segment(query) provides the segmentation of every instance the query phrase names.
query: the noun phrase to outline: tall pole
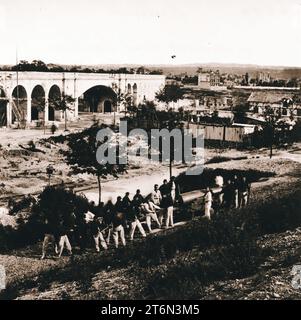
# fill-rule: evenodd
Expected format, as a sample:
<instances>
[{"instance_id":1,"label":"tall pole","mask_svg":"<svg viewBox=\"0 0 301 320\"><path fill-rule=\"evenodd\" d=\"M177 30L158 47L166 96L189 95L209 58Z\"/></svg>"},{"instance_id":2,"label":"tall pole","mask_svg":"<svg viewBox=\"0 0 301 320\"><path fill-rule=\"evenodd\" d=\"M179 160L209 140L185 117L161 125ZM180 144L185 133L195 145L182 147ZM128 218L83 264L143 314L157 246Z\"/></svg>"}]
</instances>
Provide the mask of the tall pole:
<instances>
[{"instance_id":1,"label":"tall pole","mask_svg":"<svg viewBox=\"0 0 301 320\"><path fill-rule=\"evenodd\" d=\"M19 111L19 74L18 70L19 72L18 57L18 49L16 46L16 70L17 86L17 108Z\"/></svg>"}]
</instances>

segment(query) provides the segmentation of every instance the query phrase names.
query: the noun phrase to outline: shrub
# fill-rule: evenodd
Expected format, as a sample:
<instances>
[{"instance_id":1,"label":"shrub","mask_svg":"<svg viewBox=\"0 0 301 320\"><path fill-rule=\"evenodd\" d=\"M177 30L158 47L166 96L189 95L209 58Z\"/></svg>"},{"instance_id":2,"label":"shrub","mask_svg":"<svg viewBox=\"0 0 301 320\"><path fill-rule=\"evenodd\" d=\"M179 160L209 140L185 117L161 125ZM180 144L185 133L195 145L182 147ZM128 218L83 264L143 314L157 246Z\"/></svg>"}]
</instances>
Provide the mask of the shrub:
<instances>
[{"instance_id":1,"label":"shrub","mask_svg":"<svg viewBox=\"0 0 301 320\"><path fill-rule=\"evenodd\" d=\"M209 184L209 186L213 185L216 176L223 176L224 180L233 179L234 175L238 175L238 176L242 175L246 177L249 182L254 182L258 180L263 177L270 177L275 174L268 172L264 172L256 170L239 170L233 169L233 170L205 168L202 174L201 173L198 177L194 176L186 175L185 172L180 174L176 179L180 186L182 192L187 192L198 189L205 189Z\"/></svg>"},{"instance_id":2,"label":"shrub","mask_svg":"<svg viewBox=\"0 0 301 320\"><path fill-rule=\"evenodd\" d=\"M11 200L9 204L11 205L10 214L15 214L27 209L29 209L32 205L36 203L36 202L35 198L29 195L30 196L24 196L24 198L17 202Z\"/></svg>"},{"instance_id":3,"label":"shrub","mask_svg":"<svg viewBox=\"0 0 301 320\"><path fill-rule=\"evenodd\" d=\"M70 229L74 226L76 216L73 214L79 215L86 211L89 205L88 201L85 197L75 194L71 191L67 190L62 186L56 187L48 185L40 195L36 204L32 199L33 198L24 199L14 205L15 211L28 206L29 204L32 205L30 214L25 219L22 217L18 219L18 227L16 230L9 227L0 226L0 250L4 251L17 248L36 243L40 239L42 238L46 230L46 226L48 226L47 231L51 230L56 231L62 225L68 229Z\"/></svg>"}]
</instances>

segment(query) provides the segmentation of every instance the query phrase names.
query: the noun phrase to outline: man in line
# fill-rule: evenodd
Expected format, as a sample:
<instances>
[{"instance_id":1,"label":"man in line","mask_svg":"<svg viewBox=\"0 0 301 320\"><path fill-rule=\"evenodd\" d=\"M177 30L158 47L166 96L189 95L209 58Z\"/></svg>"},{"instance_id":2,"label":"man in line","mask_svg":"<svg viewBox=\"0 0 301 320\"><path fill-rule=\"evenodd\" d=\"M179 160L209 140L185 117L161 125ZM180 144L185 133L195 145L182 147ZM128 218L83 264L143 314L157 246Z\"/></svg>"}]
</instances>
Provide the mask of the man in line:
<instances>
[{"instance_id":1,"label":"man in line","mask_svg":"<svg viewBox=\"0 0 301 320\"><path fill-rule=\"evenodd\" d=\"M112 231L112 224L113 218L116 212L115 207L113 203L111 197L106 204L103 209L104 215L103 214L104 219L104 223L108 226L108 231L106 237L106 241L107 245L109 245Z\"/></svg>"},{"instance_id":2,"label":"man in line","mask_svg":"<svg viewBox=\"0 0 301 320\"><path fill-rule=\"evenodd\" d=\"M166 198L165 204L166 208L166 222L165 226L166 228L173 227L174 225L173 213L174 209L174 202L172 197L170 193Z\"/></svg>"},{"instance_id":3,"label":"man in line","mask_svg":"<svg viewBox=\"0 0 301 320\"><path fill-rule=\"evenodd\" d=\"M242 181L240 191L241 197L240 195L241 200L241 204L240 202L241 207L245 207L248 203L249 201L250 189L250 185L247 181L246 177L244 176L242 179Z\"/></svg>"},{"instance_id":4,"label":"man in line","mask_svg":"<svg viewBox=\"0 0 301 320\"><path fill-rule=\"evenodd\" d=\"M126 218L127 220L130 224L130 232L129 237L131 241L133 240L135 231L137 227L141 234L144 239L146 236L145 230L144 229L140 221L139 220L139 212L140 210L136 211L138 210L132 206L130 206L127 211L126 214Z\"/></svg>"},{"instance_id":5,"label":"man in line","mask_svg":"<svg viewBox=\"0 0 301 320\"><path fill-rule=\"evenodd\" d=\"M162 198L161 192L160 191L158 187L158 184L155 184L154 187L154 189L151 194L151 199L154 204L158 206L160 206Z\"/></svg>"},{"instance_id":6,"label":"man in line","mask_svg":"<svg viewBox=\"0 0 301 320\"><path fill-rule=\"evenodd\" d=\"M146 219L146 223L149 231L151 233L153 232L151 226L151 220L155 221L160 229L161 227L161 225L159 221L156 213L156 209L158 210L161 208L157 206L154 203L149 200L145 200L141 205L140 208L141 208L141 212L145 215Z\"/></svg>"},{"instance_id":7,"label":"man in line","mask_svg":"<svg viewBox=\"0 0 301 320\"><path fill-rule=\"evenodd\" d=\"M123 210L126 212L131 206L132 201L131 201L129 197L130 193L128 192L126 192L124 198L123 196L122 202Z\"/></svg>"},{"instance_id":8,"label":"man in line","mask_svg":"<svg viewBox=\"0 0 301 320\"><path fill-rule=\"evenodd\" d=\"M232 183L233 193L233 204L234 208L238 208L239 206L239 180L236 174L235 176L234 174L234 178Z\"/></svg>"},{"instance_id":9,"label":"man in line","mask_svg":"<svg viewBox=\"0 0 301 320\"><path fill-rule=\"evenodd\" d=\"M133 198L132 202L135 207L139 208L139 206L143 203L144 199L142 195L141 196L141 192L140 189L137 189L136 193Z\"/></svg>"},{"instance_id":10,"label":"man in line","mask_svg":"<svg viewBox=\"0 0 301 320\"><path fill-rule=\"evenodd\" d=\"M218 201L217 206L218 208L222 205L223 201L223 193L224 181L223 176L216 176L215 181L215 186L219 188L221 188L221 190L218 194Z\"/></svg>"},{"instance_id":11,"label":"man in line","mask_svg":"<svg viewBox=\"0 0 301 320\"><path fill-rule=\"evenodd\" d=\"M155 184L154 187L154 189L151 194L150 198L151 200L156 206L161 207L161 205L162 197L161 193L159 189L158 184ZM161 208L160 209L157 214L158 218L159 221L162 226L164 214L164 210Z\"/></svg>"},{"instance_id":12,"label":"man in line","mask_svg":"<svg viewBox=\"0 0 301 320\"><path fill-rule=\"evenodd\" d=\"M58 245L59 247L59 237L58 233L54 231L56 228L50 226L50 224L47 219L46 219L44 227L44 238L42 246L42 253L41 260L45 259L47 253L47 249L50 242L53 242L54 244L54 250L57 255L59 252Z\"/></svg>"},{"instance_id":13,"label":"man in line","mask_svg":"<svg viewBox=\"0 0 301 320\"><path fill-rule=\"evenodd\" d=\"M124 227L125 223L125 215L122 211L122 206L121 197L118 197L117 202L117 207L115 204L115 212L113 216L112 222L113 226L113 237L116 249L119 245L119 236L123 246L126 246L125 235Z\"/></svg>"},{"instance_id":14,"label":"man in line","mask_svg":"<svg viewBox=\"0 0 301 320\"><path fill-rule=\"evenodd\" d=\"M226 209L230 209L232 204L233 194L233 186L230 179L228 179L222 191L223 197L223 207Z\"/></svg>"},{"instance_id":15,"label":"man in line","mask_svg":"<svg viewBox=\"0 0 301 320\"><path fill-rule=\"evenodd\" d=\"M93 221L91 224L91 230L93 238L95 243L95 247L97 252L100 252L100 248L99 243L100 243L104 250L107 250L108 248L107 244L103 236L103 231L109 227L104 223L104 218L102 217L97 217L96 214Z\"/></svg>"},{"instance_id":16,"label":"man in line","mask_svg":"<svg viewBox=\"0 0 301 320\"><path fill-rule=\"evenodd\" d=\"M176 184L175 179L175 178L173 175L170 180L169 185L170 190L169 191L173 202L175 205L176 199L177 201L180 195L180 192L178 184Z\"/></svg>"},{"instance_id":17,"label":"man in line","mask_svg":"<svg viewBox=\"0 0 301 320\"><path fill-rule=\"evenodd\" d=\"M165 180L164 178L163 183L160 187L159 190L161 194L162 199L161 202L161 207L163 208L167 208L166 204L167 202L167 198L170 193L170 189L168 183L166 179Z\"/></svg>"},{"instance_id":18,"label":"man in line","mask_svg":"<svg viewBox=\"0 0 301 320\"><path fill-rule=\"evenodd\" d=\"M212 193L209 187L207 187L206 192L204 197L205 205L205 217L209 219L210 221L211 217L211 211L213 198L212 197Z\"/></svg>"},{"instance_id":19,"label":"man in line","mask_svg":"<svg viewBox=\"0 0 301 320\"><path fill-rule=\"evenodd\" d=\"M117 200L115 204L115 210L118 212L123 212L123 205L122 198L123 197L119 196L118 195Z\"/></svg>"},{"instance_id":20,"label":"man in line","mask_svg":"<svg viewBox=\"0 0 301 320\"><path fill-rule=\"evenodd\" d=\"M68 228L66 223L64 222L66 221L61 221L58 228L59 243L58 246L59 249L58 256L60 258L62 254L65 247L66 245L66 248L70 256L72 256L72 248L67 234L69 233L70 228Z\"/></svg>"}]
</instances>

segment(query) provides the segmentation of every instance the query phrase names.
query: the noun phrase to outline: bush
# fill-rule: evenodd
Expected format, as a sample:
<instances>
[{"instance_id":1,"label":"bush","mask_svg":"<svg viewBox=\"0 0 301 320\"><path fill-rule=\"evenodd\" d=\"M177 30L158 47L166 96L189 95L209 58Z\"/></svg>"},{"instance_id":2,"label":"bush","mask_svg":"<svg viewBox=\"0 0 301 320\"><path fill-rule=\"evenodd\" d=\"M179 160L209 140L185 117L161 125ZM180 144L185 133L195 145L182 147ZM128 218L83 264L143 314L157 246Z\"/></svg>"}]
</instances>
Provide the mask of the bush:
<instances>
[{"instance_id":1,"label":"bush","mask_svg":"<svg viewBox=\"0 0 301 320\"><path fill-rule=\"evenodd\" d=\"M250 183L257 181L263 177L270 177L275 175L274 173L258 171L259 170L240 170L232 169L234 170L218 169L211 169L205 168L202 174L201 173L198 177L190 175L186 175L185 172L180 174L176 179L180 186L181 192L188 192L194 190L200 189L204 189L208 186L213 186L216 176L222 176L225 181L229 179L233 179L234 175L241 176L245 176Z\"/></svg>"},{"instance_id":2,"label":"bush","mask_svg":"<svg viewBox=\"0 0 301 320\"><path fill-rule=\"evenodd\" d=\"M36 204L32 198L26 198L14 205L14 212L29 205L32 205L30 214L25 219L22 217L18 219L18 225L17 230L9 227L0 226L0 250L5 251L26 246L35 243L43 237L45 232L57 231L62 226L67 229L71 229L74 225L76 216L75 215L79 216L89 208L89 202L85 197L75 194L71 191L67 190L62 186L56 187L48 185L40 195Z\"/></svg>"},{"instance_id":3,"label":"bush","mask_svg":"<svg viewBox=\"0 0 301 320\"><path fill-rule=\"evenodd\" d=\"M11 205L10 214L14 215L24 210L28 210L31 206L35 204L36 202L35 198L29 195L30 196L24 196L24 198L17 202L16 202L12 200L9 203L10 207Z\"/></svg>"}]
</instances>

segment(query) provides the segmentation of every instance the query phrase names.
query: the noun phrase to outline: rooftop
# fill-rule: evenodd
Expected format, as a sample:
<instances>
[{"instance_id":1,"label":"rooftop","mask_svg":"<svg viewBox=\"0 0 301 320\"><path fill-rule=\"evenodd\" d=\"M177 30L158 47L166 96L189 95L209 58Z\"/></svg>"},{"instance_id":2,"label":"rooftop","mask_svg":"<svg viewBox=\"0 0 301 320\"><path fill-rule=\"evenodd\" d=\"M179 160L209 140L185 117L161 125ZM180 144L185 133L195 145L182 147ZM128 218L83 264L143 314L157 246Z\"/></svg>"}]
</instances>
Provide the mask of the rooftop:
<instances>
[{"instance_id":1,"label":"rooftop","mask_svg":"<svg viewBox=\"0 0 301 320\"><path fill-rule=\"evenodd\" d=\"M270 92L264 91L266 92L260 91L262 92L252 92L249 97L247 101L250 102L272 103L279 103L286 99L292 100L293 99L295 95L294 93L284 92Z\"/></svg>"}]
</instances>

